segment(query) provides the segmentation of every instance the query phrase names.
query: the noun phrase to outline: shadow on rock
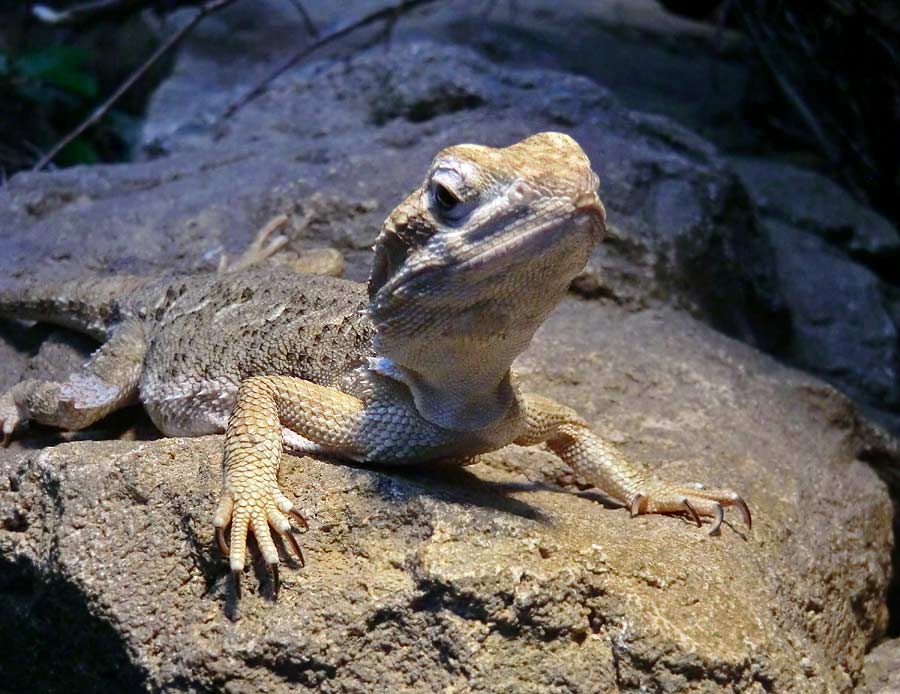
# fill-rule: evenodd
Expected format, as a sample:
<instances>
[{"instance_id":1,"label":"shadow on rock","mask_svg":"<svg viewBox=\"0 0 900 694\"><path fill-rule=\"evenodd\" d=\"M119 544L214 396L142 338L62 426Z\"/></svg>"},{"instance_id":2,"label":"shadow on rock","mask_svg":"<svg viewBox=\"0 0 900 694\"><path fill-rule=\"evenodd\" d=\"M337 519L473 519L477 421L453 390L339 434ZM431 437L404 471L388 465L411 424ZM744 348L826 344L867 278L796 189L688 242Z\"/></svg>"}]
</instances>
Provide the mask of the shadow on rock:
<instances>
[{"instance_id":1,"label":"shadow on rock","mask_svg":"<svg viewBox=\"0 0 900 694\"><path fill-rule=\"evenodd\" d=\"M3 687L4 691L77 692L144 692L145 674L128 657L126 644L110 625L91 611L89 602L81 591L71 583L59 577L38 576L34 566L24 560L12 561L0 559L0 637L0 669L3 673Z\"/></svg>"}]
</instances>

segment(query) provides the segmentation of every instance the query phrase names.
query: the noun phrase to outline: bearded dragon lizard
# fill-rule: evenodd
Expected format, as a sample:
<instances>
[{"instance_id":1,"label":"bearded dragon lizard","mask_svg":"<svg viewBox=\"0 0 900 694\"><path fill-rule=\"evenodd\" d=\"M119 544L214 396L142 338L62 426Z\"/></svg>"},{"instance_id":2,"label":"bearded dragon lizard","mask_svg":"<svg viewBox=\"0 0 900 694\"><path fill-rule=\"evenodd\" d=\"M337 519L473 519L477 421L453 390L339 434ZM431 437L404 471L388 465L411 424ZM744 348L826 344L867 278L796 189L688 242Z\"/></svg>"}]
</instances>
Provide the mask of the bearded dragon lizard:
<instances>
[{"instance_id":1,"label":"bearded dragon lizard","mask_svg":"<svg viewBox=\"0 0 900 694\"><path fill-rule=\"evenodd\" d=\"M718 533L726 506L736 506L748 528L752 520L746 503L735 492L666 483L635 467L591 431L577 412L550 399L520 390L510 366L563 296L605 232L606 213L597 193L598 179L580 145L564 134L546 132L501 149L466 144L445 149L436 155L424 180L387 218L377 238L369 286L335 278L260 268L151 280L135 277L98 278L0 295L0 315L54 322L91 334L104 342L87 364L63 382L25 380L0 397L0 424L5 442L28 419L72 430L85 427L116 409L140 401L159 430L167 436L196 436L224 431L224 486L212 523L237 582L245 564L248 532L252 532L277 585L278 553L272 531L304 562L289 519L307 524L278 486L277 473L284 448L366 463L414 464L450 459L461 463L510 444L547 444L576 474L631 509L631 513L686 513L700 526L702 515L714 518L710 532Z\"/></svg>"}]
</instances>

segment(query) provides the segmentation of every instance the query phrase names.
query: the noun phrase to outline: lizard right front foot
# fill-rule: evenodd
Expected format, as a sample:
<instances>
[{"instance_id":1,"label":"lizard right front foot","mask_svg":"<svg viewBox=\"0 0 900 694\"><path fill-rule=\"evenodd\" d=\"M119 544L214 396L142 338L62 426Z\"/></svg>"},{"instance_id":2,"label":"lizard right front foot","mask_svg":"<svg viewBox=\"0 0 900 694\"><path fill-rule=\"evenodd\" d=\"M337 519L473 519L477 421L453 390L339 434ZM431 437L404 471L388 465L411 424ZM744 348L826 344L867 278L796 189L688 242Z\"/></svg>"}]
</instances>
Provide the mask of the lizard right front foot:
<instances>
[{"instance_id":1,"label":"lizard right front foot","mask_svg":"<svg viewBox=\"0 0 900 694\"><path fill-rule=\"evenodd\" d=\"M213 518L219 548L228 559L237 591L240 586L240 574L245 564L248 531L252 531L273 580L274 594L278 592L279 580L278 567L279 561L278 552L269 528L277 533L296 556L301 566L305 564L302 552L293 532L289 517L304 529L308 529L308 524L301 514L293 508L292 502L285 497L276 486L270 494L261 494L253 490L243 489L232 492L225 491L219 502ZM231 525L230 544L226 538L226 528Z\"/></svg>"}]
</instances>

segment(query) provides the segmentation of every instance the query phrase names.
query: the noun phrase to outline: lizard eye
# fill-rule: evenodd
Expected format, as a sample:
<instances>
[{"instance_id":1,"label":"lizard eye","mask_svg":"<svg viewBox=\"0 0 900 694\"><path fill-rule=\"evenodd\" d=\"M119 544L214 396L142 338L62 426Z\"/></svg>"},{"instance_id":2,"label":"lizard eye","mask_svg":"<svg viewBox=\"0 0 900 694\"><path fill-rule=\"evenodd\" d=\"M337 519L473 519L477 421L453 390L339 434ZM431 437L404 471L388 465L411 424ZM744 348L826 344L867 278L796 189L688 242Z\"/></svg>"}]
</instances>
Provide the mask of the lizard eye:
<instances>
[{"instance_id":1,"label":"lizard eye","mask_svg":"<svg viewBox=\"0 0 900 694\"><path fill-rule=\"evenodd\" d=\"M434 206L436 210L440 215L453 219L459 216L457 213L461 210L461 199L449 188L441 183L433 182L431 189L431 195Z\"/></svg>"}]
</instances>

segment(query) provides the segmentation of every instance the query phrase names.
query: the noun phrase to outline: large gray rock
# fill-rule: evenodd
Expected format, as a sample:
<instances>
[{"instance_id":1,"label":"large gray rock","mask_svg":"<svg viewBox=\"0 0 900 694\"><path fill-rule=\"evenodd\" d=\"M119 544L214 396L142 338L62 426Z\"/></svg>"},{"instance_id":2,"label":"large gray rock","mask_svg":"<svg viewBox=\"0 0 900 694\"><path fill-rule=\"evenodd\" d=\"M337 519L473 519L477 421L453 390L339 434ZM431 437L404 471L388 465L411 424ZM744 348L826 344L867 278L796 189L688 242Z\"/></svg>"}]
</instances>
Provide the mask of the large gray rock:
<instances>
[{"instance_id":1,"label":"large gray rock","mask_svg":"<svg viewBox=\"0 0 900 694\"><path fill-rule=\"evenodd\" d=\"M864 266L852 261L815 236L777 222L769 222L767 226L776 252L779 280L792 314L792 328L789 355L798 363L832 381L843 385L855 395L886 408L900 406L900 333L888 310L879 278Z\"/></svg>"},{"instance_id":2,"label":"large gray rock","mask_svg":"<svg viewBox=\"0 0 900 694\"><path fill-rule=\"evenodd\" d=\"M517 0L512 3L436 3L403 15L392 29L394 41L427 40L469 46L491 60L508 66L550 68L586 76L615 92L630 109L666 115L723 147L745 151L761 143L761 133L734 116L749 94L758 100L766 81L752 78L756 65L751 44L742 34L722 26L690 21L667 13L656 0ZM173 77L153 95L141 142L148 153L164 151L205 137L228 103L240 97L255 82L309 42L304 21L292 3L281 0L257 0L253 3L237 3L201 22L179 54ZM384 0L348 0L338 3L309 0L303 3L317 27L326 30L386 6ZM381 25L343 38L330 52L349 56L355 47L380 37ZM174 15L172 22L186 21L194 10L185 10Z\"/></svg>"},{"instance_id":3,"label":"large gray rock","mask_svg":"<svg viewBox=\"0 0 900 694\"><path fill-rule=\"evenodd\" d=\"M865 404L880 421L896 433L900 430L900 291L888 281L900 263L900 234L887 220L862 205L833 182L819 174L784 164L744 157L732 161L760 214L761 222L775 252L778 284L791 318L789 337L776 351L788 361L825 378Z\"/></svg>"},{"instance_id":4,"label":"large gray rock","mask_svg":"<svg viewBox=\"0 0 900 694\"><path fill-rule=\"evenodd\" d=\"M796 227L820 237L859 260L881 266L900 261L900 234L890 221L859 202L834 181L816 172L787 164L754 158L734 158L733 163L741 178L764 217Z\"/></svg>"},{"instance_id":5,"label":"large gray rock","mask_svg":"<svg viewBox=\"0 0 900 694\"><path fill-rule=\"evenodd\" d=\"M756 520L750 533L738 523L713 539L679 518L627 516L579 490L554 458L541 450L510 448L469 469L431 472L370 470L295 457L285 459L281 482L311 521L303 540L308 564L282 568L283 588L276 604L265 597L269 582L259 564L245 578L244 597L237 607L228 588L228 568L213 548L210 521L219 485L220 438L142 442L84 442L0 457L0 553L3 579L4 669L39 690L67 679L116 690L130 686L166 691L288 692L303 687L326 691L463 690L593 692L622 688L649 691L849 691L860 675L865 647L883 631L892 507L880 481L855 454L873 442L847 401L829 388L786 369L679 313L653 310L634 313L572 298L553 315L520 365L526 385L578 406L597 431L665 477L731 485L749 498ZM66 658L53 650L52 667L43 666L50 643L65 643ZM78 650L101 654L79 666Z\"/></svg>"},{"instance_id":6,"label":"large gray rock","mask_svg":"<svg viewBox=\"0 0 900 694\"><path fill-rule=\"evenodd\" d=\"M765 339L781 315L770 248L756 227L743 191L709 145L663 119L631 113L593 83L559 73L501 69L464 50L417 44L376 50L344 63L322 62L285 76L271 93L208 136L183 140L168 158L137 164L18 176L0 193L0 223L7 251L0 259L1 282L74 276L87 270L155 273L213 265L219 251L236 252L272 214L288 213L292 250L331 245L344 253L349 277L365 278L370 245L383 216L419 179L437 148L463 140L503 145L540 129L563 128L584 144L599 172L614 231L577 290L603 300L567 299L520 364L527 385L572 404L631 458L651 464L662 476L732 486L748 497L756 518L752 533L737 525L712 539L677 518L638 518L544 484L577 485L544 451L511 449L465 471L424 474L366 470L288 457L282 482L311 518L307 569L285 568L285 587L276 606L257 593L252 574L238 612L226 589L226 568L210 546L209 522L219 481L219 439L87 442L42 449L45 439L26 439L0 454L0 633L6 681L51 688L78 677L84 688L287 691L298 684L327 691L468 688L496 691L595 691L617 687L664 691L847 691L860 679L863 653L885 630L891 507L883 484L859 458L877 453L889 465L900 457L832 389L784 368L695 321L692 312L749 339ZM9 324L2 328L0 386L9 385L30 370L59 374L80 355L54 334ZM125 413L105 431L128 439L149 435Z\"/></svg>"}]
</instances>

